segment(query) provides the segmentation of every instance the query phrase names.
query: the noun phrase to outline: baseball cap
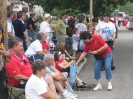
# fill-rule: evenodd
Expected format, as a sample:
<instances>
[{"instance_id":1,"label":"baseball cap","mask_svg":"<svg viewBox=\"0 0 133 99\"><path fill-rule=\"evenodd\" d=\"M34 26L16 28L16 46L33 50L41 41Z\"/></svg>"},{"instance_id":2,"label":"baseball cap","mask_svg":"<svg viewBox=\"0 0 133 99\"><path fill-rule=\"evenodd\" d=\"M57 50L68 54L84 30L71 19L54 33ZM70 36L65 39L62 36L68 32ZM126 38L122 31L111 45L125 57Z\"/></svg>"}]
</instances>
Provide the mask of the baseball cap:
<instances>
[{"instance_id":1,"label":"baseball cap","mask_svg":"<svg viewBox=\"0 0 133 99\"><path fill-rule=\"evenodd\" d=\"M48 13L44 15L44 19L45 18L51 17L52 19L52 16Z\"/></svg>"},{"instance_id":2,"label":"baseball cap","mask_svg":"<svg viewBox=\"0 0 133 99\"><path fill-rule=\"evenodd\" d=\"M106 12L102 15L105 16L110 17L110 14Z\"/></svg>"}]
</instances>

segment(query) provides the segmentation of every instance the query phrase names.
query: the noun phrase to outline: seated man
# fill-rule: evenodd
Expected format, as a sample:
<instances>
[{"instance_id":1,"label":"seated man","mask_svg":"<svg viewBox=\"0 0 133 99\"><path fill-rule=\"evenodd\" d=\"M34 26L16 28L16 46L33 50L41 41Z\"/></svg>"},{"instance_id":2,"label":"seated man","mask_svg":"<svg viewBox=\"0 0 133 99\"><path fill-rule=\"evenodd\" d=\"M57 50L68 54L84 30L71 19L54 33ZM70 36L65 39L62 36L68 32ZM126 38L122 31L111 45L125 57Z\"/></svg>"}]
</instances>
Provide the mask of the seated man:
<instances>
[{"instance_id":1,"label":"seated man","mask_svg":"<svg viewBox=\"0 0 133 99\"><path fill-rule=\"evenodd\" d=\"M29 79L30 75L31 77L32 71L31 66L28 60L24 54L22 53L23 49L23 41L21 39L17 38L13 39L10 45L10 48L12 49L9 50L11 58L9 62L6 62L5 66L6 68L6 72L9 77L8 78L8 82L10 86L13 86L19 88L24 88L25 86L25 85L24 81Z\"/></svg>"},{"instance_id":2,"label":"seated man","mask_svg":"<svg viewBox=\"0 0 133 99\"><path fill-rule=\"evenodd\" d=\"M42 46L42 42L47 38L47 34L43 32L39 32L37 35L37 40L36 40L30 44L30 45L26 51L25 54L28 58L30 61L37 60L35 59L39 59L43 60L45 53L43 50Z\"/></svg>"},{"instance_id":3,"label":"seated man","mask_svg":"<svg viewBox=\"0 0 133 99\"><path fill-rule=\"evenodd\" d=\"M59 72L59 71L55 69L54 64L54 56L51 54L45 54L45 56L44 61L45 61L47 66L46 69L46 76L50 75L53 79L54 81L55 86L58 91L62 93L62 97L67 98L65 99L69 98L76 99L77 95L71 93L66 90L68 89L64 89L62 85L61 86L61 81L63 83L67 82L67 79L63 76L65 75Z\"/></svg>"},{"instance_id":4,"label":"seated man","mask_svg":"<svg viewBox=\"0 0 133 99\"><path fill-rule=\"evenodd\" d=\"M10 54L11 58L9 62L6 62L5 66L6 68L6 72L8 76L8 81L9 85L14 87L21 88L25 88L25 85L27 81L32 74L32 71L31 66L29 61L22 51L23 51L23 42L20 38L16 38L12 40L11 45L11 49L8 51L11 53L9 53L6 51L5 50L6 54L4 54L4 51L3 53L1 49L0 52L0 53L6 55L4 56L9 56ZM47 83L50 89L54 92L55 92L55 87L53 82L50 76L46 76L48 77L45 77L45 81L49 82Z\"/></svg>"},{"instance_id":5,"label":"seated man","mask_svg":"<svg viewBox=\"0 0 133 99\"><path fill-rule=\"evenodd\" d=\"M32 65L33 74L32 74L27 83L26 86L25 90L26 94L26 99L59 99L57 95L50 90L45 81L43 78L44 74L45 76L46 71L45 66L47 65L43 62L45 61L39 60L35 60Z\"/></svg>"}]
</instances>

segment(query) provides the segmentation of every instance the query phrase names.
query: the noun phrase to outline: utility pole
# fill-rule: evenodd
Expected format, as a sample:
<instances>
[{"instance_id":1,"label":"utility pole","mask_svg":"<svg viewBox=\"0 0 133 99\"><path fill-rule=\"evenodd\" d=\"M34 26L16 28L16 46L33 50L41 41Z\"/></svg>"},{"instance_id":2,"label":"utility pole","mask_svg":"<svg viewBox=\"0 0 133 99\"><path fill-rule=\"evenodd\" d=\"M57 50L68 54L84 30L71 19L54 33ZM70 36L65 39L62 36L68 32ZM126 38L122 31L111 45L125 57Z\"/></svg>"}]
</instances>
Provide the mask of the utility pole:
<instances>
[{"instance_id":1,"label":"utility pole","mask_svg":"<svg viewBox=\"0 0 133 99\"><path fill-rule=\"evenodd\" d=\"M3 34L2 37L4 37L4 45L7 50L8 45L7 34L7 0L0 0L0 26L2 27L3 31L4 36ZM0 54L0 71L3 66L2 56ZM1 42L0 41L0 43L1 43Z\"/></svg>"},{"instance_id":2,"label":"utility pole","mask_svg":"<svg viewBox=\"0 0 133 99\"><path fill-rule=\"evenodd\" d=\"M0 25L2 26L3 32L4 35L2 35L4 38L4 45L7 50L8 46L8 42L7 35L8 37L7 32L7 0L0 0Z\"/></svg>"},{"instance_id":3,"label":"utility pole","mask_svg":"<svg viewBox=\"0 0 133 99\"><path fill-rule=\"evenodd\" d=\"M92 23L93 11L93 0L90 0L90 23Z\"/></svg>"}]
</instances>

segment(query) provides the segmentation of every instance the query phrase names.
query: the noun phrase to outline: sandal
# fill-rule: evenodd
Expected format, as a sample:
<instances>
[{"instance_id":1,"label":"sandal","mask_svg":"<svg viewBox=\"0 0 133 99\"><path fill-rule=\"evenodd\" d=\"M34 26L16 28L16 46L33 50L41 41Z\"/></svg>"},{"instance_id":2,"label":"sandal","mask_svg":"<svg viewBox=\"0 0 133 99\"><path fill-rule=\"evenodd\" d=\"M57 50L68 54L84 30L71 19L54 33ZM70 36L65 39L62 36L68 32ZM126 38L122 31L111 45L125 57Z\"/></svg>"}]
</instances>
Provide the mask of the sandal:
<instances>
[{"instance_id":1,"label":"sandal","mask_svg":"<svg viewBox=\"0 0 133 99\"><path fill-rule=\"evenodd\" d=\"M81 83L86 86L88 85L84 82Z\"/></svg>"},{"instance_id":2,"label":"sandal","mask_svg":"<svg viewBox=\"0 0 133 99\"><path fill-rule=\"evenodd\" d=\"M86 88L86 86L84 84L80 86L75 86L78 88Z\"/></svg>"}]
</instances>

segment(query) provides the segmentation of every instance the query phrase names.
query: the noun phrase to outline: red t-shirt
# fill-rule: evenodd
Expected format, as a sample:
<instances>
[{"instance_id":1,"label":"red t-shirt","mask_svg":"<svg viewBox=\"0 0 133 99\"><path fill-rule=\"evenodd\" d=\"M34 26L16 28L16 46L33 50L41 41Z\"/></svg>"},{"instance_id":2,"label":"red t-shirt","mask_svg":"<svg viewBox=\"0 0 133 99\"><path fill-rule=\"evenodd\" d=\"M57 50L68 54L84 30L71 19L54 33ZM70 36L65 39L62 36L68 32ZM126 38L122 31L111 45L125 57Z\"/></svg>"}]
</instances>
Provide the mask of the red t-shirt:
<instances>
[{"instance_id":1,"label":"red t-shirt","mask_svg":"<svg viewBox=\"0 0 133 99\"><path fill-rule=\"evenodd\" d=\"M59 61L55 61L55 68L59 71L61 71L61 68L57 65L61 62Z\"/></svg>"},{"instance_id":2,"label":"red t-shirt","mask_svg":"<svg viewBox=\"0 0 133 99\"><path fill-rule=\"evenodd\" d=\"M48 43L45 41L43 41L42 44L43 51L45 49L49 51L50 47Z\"/></svg>"},{"instance_id":3,"label":"red t-shirt","mask_svg":"<svg viewBox=\"0 0 133 99\"><path fill-rule=\"evenodd\" d=\"M14 86L16 84L20 84L20 81L15 80L14 77L15 76L19 74L21 74L25 76L30 77L32 75L32 71L31 66L29 61L23 53L22 56L25 57L25 61L24 59L20 60L22 58L18 59L14 54L11 54L11 58L9 62L6 62L5 67L6 65L6 72L8 76L9 74L8 81L10 85L10 86Z\"/></svg>"},{"instance_id":4,"label":"red t-shirt","mask_svg":"<svg viewBox=\"0 0 133 99\"><path fill-rule=\"evenodd\" d=\"M55 61L55 68L59 71L61 71L61 68L57 65L60 63L65 60L64 59L63 57L61 61Z\"/></svg>"},{"instance_id":5,"label":"red t-shirt","mask_svg":"<svg viewBox=\"0 0 133 99\"><path fill-rule=\"evenodd\" d=\"M97 35L93 35L92 37L92 41L88 43L85 44L84 52L93 51L97 50L103 46L104 46L106 42L105 42L101 36ZM98 55L102 55L102 57L105 57L109 52L110 54L111 50L109 46L107 46L107 48L97 54Z\"/></svg>"}]
</instances>

